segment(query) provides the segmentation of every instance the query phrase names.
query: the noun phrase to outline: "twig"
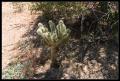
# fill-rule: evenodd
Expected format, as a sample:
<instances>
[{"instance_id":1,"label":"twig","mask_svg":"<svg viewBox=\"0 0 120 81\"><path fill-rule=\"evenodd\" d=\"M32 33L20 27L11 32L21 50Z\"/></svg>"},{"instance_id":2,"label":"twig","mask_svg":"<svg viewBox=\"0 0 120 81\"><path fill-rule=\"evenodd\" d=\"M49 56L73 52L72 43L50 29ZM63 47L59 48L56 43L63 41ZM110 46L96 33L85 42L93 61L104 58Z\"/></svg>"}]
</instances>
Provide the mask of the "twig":
<instances>
[{"instance_id":1,"label":"twig","mask_svg":"<svg viewBox=\"0 0 120 81\"><path fill-rule=\"evenodd\" d=\"M91 23L90 28L89 26L88 32L89 32L92 26L92 24L96 22L97 21L98 21L106 16L110 13L110 11L104 15L100 18L99 18Z\"/></svg>"},{"instance_id":2,"label":"twig","mask_svg":"<svg viewBox=\"0 0 120 81\"><path fill-rule=\"evenodd\" d=\"M116 22L117 24L119 20L118 20L112 24L111 27L112 28L114 24L115 26Z\"/></svg>"}]
</instances>

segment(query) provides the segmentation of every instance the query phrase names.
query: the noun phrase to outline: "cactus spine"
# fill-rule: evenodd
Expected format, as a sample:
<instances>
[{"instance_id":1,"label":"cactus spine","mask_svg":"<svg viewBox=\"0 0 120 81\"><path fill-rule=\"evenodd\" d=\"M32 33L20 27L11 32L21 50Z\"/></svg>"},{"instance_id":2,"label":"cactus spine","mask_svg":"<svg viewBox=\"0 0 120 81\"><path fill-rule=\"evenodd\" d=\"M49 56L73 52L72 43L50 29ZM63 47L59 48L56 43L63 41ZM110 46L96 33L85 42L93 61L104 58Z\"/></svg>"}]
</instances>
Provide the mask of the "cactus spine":
<instances>
[{"instance_id":1,"label":"cactus spine","mask_svg":"<svg viewBox=\"0 0 120 81\"><path fill-rule=\"evenodd\" d=\"M51 66L55 66L56 62L57 52L58 52L58 48L68 40L70 36L69 37L70 33L70 30L67 28L66 27L63 21L61 19L59 22L57 26L55 28L55 25L50 19L48 23L49 23L49 26L50 30L47 29L49 28L47 28L41 23L38 24L39 27L37 31L38 35L39 35L43 38L46 45L51 48L51 62L52 60Z\"/></svg>"}]
</instances>

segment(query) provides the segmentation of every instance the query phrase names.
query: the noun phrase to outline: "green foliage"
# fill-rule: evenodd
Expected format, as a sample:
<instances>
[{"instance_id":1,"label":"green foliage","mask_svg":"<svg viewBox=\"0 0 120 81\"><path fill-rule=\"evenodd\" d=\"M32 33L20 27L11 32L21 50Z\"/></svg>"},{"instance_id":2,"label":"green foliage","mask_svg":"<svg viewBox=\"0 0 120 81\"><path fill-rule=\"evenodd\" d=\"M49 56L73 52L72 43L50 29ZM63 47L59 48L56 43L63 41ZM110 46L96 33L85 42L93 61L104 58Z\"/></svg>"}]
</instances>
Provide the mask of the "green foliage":
<instances>
[{"instance_id":1,"label":"green foliage","mask_svg":"<svg viewBox=\"0 0 120 81\"><path fill-rule=\"evenodd\" d=\"M82 3L84 2L36 2L31 4L33 5L30 7L30 10L43 11L43 17L48 20L54 20L56 24L56 21L57 23L59 19L62 18L69 19L75 16L76 16L80 15L82 10L86 10L88 8Z\"/></svg>"},{"instance_id":2,"label":"green foliage","mask_svg":"<svg viewBox=\"0 0 120 81\"><path fill-rule=\"evenodd\" d=\"M24 73L23 72L24 65L20 63L16 63L18 64L8 66L8 69L7 67L5 72L4 70L2 73L2 78L5 79L24 79L25 77Z\"/></svg>"},{"instance_id":3,"label":"green foliage","mask_svg":"<svg viewBox=\"0 0 120 81\"><path fill-rule=\"evenodd\" d=\"M48 20L53 20L56 24L60 18L66 19L67 20L71 20L71 21L72 23L72 18L80 16L80 14L83 14L87 12L88 10L87 11L88 7L85 5L89 5L88 6L90 5L88 4L92 2L84 3L86 2L36 2L32 3L31 9L33 10L40 11L38 10L43 11L43 16L45 20L46 18L46 22L48 22ZM113 7L117 6L118 2L101 1L95 6L97 6L96 10L101 11L107 14L108 12L109 14L102 18L105 18L101 21L104 22L104 21L107 22L108 25L112 25L115 21L116 23L116 18L118 21L118 12L113 12L116 11ZM118 28L114 26L117 24L114 24L113 31L115 27L116 28Z\"/></svg>"},{"instance_id":4,"label":"green foliage","mask_svg":"<svg viewBox=\"0 0 120 81\"><path fill-rule=\"evenodd\" d=\"M28 79L30 75L31 77L33 75L33 71L32 73L31 67L29 67L31 63L31 61L27 61L23 63L19 62L15 63L16 64L11 64L6 68L2 71L2 79Z\"/></svg>"}]
</instances>

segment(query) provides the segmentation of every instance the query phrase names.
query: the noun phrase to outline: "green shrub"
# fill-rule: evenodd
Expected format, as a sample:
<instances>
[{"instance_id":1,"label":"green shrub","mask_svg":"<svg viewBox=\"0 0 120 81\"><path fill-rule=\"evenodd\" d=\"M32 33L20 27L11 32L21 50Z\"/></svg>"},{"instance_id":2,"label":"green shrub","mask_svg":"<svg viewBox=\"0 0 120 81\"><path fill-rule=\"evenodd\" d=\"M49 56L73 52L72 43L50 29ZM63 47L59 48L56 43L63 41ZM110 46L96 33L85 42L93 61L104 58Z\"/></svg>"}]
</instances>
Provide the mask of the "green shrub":
<instances>
[{"instance_id":1,"label":"green shrub","mask_svg":"<svg viewBox=\"0 0 120 81\"><path fill-rule=\"evenodd\" d=\"M27 72L30 74L28 75L32 75L32 73L30 69L30 67L26 67L31 63L29 62L25 61L27 62L22 63L18 62L16 64L12 64L8 66L8 67L3 70L2 71L2 79L27 79L30 77L26 75L26 71ZM27 71L25 70L26 68L27 70Z\"/></svg>"},{"instance_id":2,"label":"green shrub","mask_svg":"<svg viewBox=\"0 0 120 81\"><path fill-rule=\"evenodd\" d=\"M82 10L84 10L88 8L82 3L84 2L35 2L33 3L32 4L30 8L30 10L43 11L43 16L46 20L47 18L47 23L50 19L51 20L55 21L56 24L58 22L60 18L69 19L75 16L79 16Z\"/></svg>"},{"instance_id":3,"label":"green shrub","mask_svg":"<svg viewBox=\"0 0 120 81\"><path fill-rule=\"evenodd\" d=\"M24 79L25 77L25 76L22 71L24 67L21 63L19 63L17 64L8 66L5 71L2 72L2 78L5 79Z\"/></svg>"}]
</instances>

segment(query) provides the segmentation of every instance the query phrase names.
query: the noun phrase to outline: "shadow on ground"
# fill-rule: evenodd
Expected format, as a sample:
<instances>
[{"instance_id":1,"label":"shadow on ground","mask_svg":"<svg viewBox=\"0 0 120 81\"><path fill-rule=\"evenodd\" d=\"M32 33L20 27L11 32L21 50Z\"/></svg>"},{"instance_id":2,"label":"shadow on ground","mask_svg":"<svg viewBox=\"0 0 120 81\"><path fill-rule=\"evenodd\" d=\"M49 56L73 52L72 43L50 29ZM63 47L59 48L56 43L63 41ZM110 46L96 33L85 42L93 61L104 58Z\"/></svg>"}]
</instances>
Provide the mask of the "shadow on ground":
<instances>
[{"instance_id":1,"label":"shadow on ground","mask_svg":"<svg viewBox=\"0 0 120 81\"><path fill-rule=\"evenodd\" d=\"M49 68L44 72L39 73L34 75L33 79L61 79L63 76L65 80L66 78L65 77L66 73L69 78L67 79L98 79L100 76L100 79L118 79L118 70L119 72L118 63L118 57L119 47L114 40L109 40L105 42L101 41L95 44L96 43L85 43L85 41L81 43L82 42L77 39L70 39L70 41L65 45L61 47L59 52L58 54L58 58L60 62L61 66L58 68ZM39 58L36 59L37 64L40 66L41 66L45 65L47 60L50 59L46 56L48 55L50 50L49 49L44 47L41 38L37 35L36 31L38 27L37 28L37 23L45 21L43 19L42 20L40 15L36 20L33 26L31 28L33 29L28 30L28 32L27 33L23 35L23 39L25 37L29 37L33 44L33 48L42 48L42 51ZM63 64L62 61L64 61L68 62L68 66L69 67L62 68L67 64ZM91 70L96 70L94 74L92 77ZM98 69L97 71L98 67L102 68L99 71ZM77 63L78 63L78 65L74 65ZM75 72L74 70L77 68L77 69ZM72 64L69 63L72 61ZM96 72L97 73L99 74L97 76ZM42 70L46 68L41 69ZM82 77L85 76L87 77ZM79 65L81 66L78 66ZM94 66L96 67L93 67ZM70 69L71 68L73 69Z\"/></svg>"}]
</instances>

